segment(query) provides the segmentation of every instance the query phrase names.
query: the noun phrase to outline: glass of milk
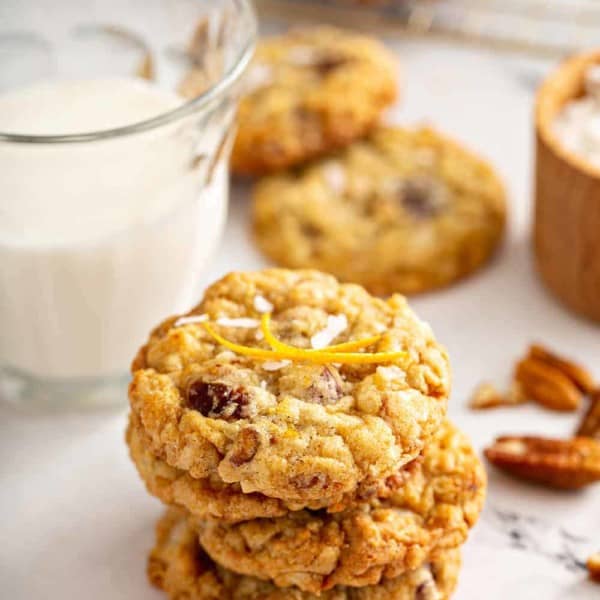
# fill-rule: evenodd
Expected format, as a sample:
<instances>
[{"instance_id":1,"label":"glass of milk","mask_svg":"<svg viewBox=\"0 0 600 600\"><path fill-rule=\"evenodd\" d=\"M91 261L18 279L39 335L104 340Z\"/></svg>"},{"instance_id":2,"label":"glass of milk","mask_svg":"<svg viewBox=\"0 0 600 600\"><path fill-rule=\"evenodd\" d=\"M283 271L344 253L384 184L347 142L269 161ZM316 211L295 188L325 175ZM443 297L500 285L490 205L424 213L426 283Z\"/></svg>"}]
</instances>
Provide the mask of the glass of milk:
<instances>
[{"instance_id":1,"label":"glass of milk","mask_svg":"<svg viewBox=\"0 0 600 600\"><path fill-rule=\"evenodd\" d=\"M200 277L220 241L227 211L229 154L240 78L252 54L256 21L247 0L28 0L3 0L0 4L0 400L27 406L80 407L125 402L129 363L154 324L173 312L187 310L197 298Z\"/></svg>"}]
</instances>

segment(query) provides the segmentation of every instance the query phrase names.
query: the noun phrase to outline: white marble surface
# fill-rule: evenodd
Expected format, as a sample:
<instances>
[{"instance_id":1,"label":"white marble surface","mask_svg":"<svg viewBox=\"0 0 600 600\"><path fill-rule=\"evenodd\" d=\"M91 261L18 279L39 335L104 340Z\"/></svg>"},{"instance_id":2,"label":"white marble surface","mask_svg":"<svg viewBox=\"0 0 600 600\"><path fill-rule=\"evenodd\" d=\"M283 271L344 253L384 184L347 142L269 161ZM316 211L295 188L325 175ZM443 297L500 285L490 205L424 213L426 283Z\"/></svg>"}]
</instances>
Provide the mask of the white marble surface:
<instances>
[{"instance_id":1,"label":"white marble surface","mask_svg":"<svg viewBox=\"0 0 600 600\"><path fill-rule=\"evenodd\" d=\"M570 435L578 417L553 414L531 406L475 414L465 408L465 398L482 377L506 385L513 361L531 340L540 340L588 363L600 379L600 328L569 315L544 292L532 269L529 237L530 217L532 80L538 76L538 66L522 60L438 44L397 40L393 43L403 63L404 94L400 106L389 118L404 124L425 120L460 138L492 160L505 178L510 195L511 213L508 239L496 262L480 274L450 289L414 299L414 305L450 350L456 379L449 412L480 449L499 433L530 432L551 435ZM33 416L0 410L0 597L10 600L66 600L149 600L163 597L149 588L144 575L145 554L152 542L152 524L161 511L159 503L147 495L128 460L123 440L125 405L122 410L91 415ZM536 489L491 471L487 507L464 552L464 565L457 600L551 600L600 598L600 588L589 583L582 567L565 568L569 554L583 560L594 547L600 550L600 485L576 495ZM247 234L247 190L236 189L226 237L211 276L233 269L253 268L265 264L252 247ZM517 524L508 524L506 512L519 516Z\"/></svg>"}]
</instances>

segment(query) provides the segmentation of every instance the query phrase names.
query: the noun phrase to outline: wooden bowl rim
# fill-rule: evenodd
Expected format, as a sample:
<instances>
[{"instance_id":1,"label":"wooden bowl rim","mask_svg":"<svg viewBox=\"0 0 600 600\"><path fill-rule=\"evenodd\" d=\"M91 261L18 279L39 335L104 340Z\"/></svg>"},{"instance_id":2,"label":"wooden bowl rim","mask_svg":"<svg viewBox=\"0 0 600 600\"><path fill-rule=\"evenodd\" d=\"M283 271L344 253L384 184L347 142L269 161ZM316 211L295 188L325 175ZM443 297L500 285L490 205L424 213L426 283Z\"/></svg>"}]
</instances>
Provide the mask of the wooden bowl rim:
<instances>
[{"instance_id":1,"label":"wooden bowl rim","mask_svg":"<svg viewBox=\"0 0 600 600\"><path fill-rule=\"evenodd\" d=\"M573 72L583 87L583 79L586 68L596 63L600 64L600 50L593 50L566 58L543 82L536 93L535 114L535 125L539 138L556 157L587 176L600 182L600 168L591 164L583 157L565 148L553 131L552 124L559 110L552 110L548 100L560 92L560 83L566 74ZM568 101L577 97L573 94L560 104L559 111Z\"/></svg>"}]
</instances>

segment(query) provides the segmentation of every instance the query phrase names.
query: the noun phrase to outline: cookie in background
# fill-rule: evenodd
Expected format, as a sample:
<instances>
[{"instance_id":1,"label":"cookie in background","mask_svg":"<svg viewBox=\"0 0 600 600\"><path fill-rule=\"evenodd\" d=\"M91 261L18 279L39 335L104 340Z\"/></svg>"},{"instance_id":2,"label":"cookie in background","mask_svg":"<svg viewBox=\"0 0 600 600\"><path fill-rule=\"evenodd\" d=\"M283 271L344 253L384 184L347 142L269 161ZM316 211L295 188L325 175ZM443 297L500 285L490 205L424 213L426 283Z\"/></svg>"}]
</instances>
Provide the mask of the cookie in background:
<instances>
[{"instance_id":1,"label":"cookie in background","mask_svg":"<svg viewBox=\"0 0 600 600\"><path fill-rule=\"evenodd\" d=\"M502 238L505 225L506 202L504 188L493 168L481 158L431 128L380 127L342 151L300 169L265 178L256 185L253 196L253 229L256 242L264 254L280 265L292 268L315 268L332 273L341 280L361 284L374 294L417 293L445 286L475 271L491 258Z\"/></svg>"},{"instance_id":2,"label":"cookie in background","mask_svg":"<svg viewBox=\"0 0 600 600\"><path fill-rule=\"evenodd\" d=\"M240 103L238 114L238 131L232 153L231 165L234 173L248 175L260 175L295 166L344 146L363 136L377 124L383 111L397 99L397 64L393 55L378 40L353 32L329 27L317 26L312 28L294 29L282 35L264 38L260 41L245 80L245 94Z\"/></svg>"}]
</instances>

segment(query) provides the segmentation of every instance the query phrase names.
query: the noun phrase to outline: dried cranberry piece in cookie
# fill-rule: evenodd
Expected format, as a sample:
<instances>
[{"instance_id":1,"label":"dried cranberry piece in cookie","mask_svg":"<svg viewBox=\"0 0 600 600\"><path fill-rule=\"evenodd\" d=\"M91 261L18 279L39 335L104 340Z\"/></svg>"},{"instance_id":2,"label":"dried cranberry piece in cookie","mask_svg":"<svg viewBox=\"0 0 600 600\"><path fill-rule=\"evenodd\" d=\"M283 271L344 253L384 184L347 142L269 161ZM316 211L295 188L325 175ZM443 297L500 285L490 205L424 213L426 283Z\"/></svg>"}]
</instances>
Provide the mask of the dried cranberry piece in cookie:
<instances>
[{"instance_id":1,"label":"dried cranberry piece in cookie","mask_svg":"<svg viewBox=\"0 0 600 600\"><path fill-rule=\"evenodd\" d=\"M399 190L399 197L404 208L413 218L420 220L430 218L438 214L443 209L447 202L447 197L445 189L441 183L429 177L412 177L403 182Z\"/></svg>"},{"instance_id":2,"label":"dried cranberry piece in cookie","mask_svg":"<svg viewBox=\"0 0 600 600\"><path fill-rule=\"evenodd\" d=\"M189 384L187 395L188 405L193 409L199 412L205 417L218 418L226 420L237 420L249 416L249 412L250 398L247 392L241 387L232 388L225 384L217 382L213 383L209 383L199 380Z\"/></svg>"}]
</instances>

